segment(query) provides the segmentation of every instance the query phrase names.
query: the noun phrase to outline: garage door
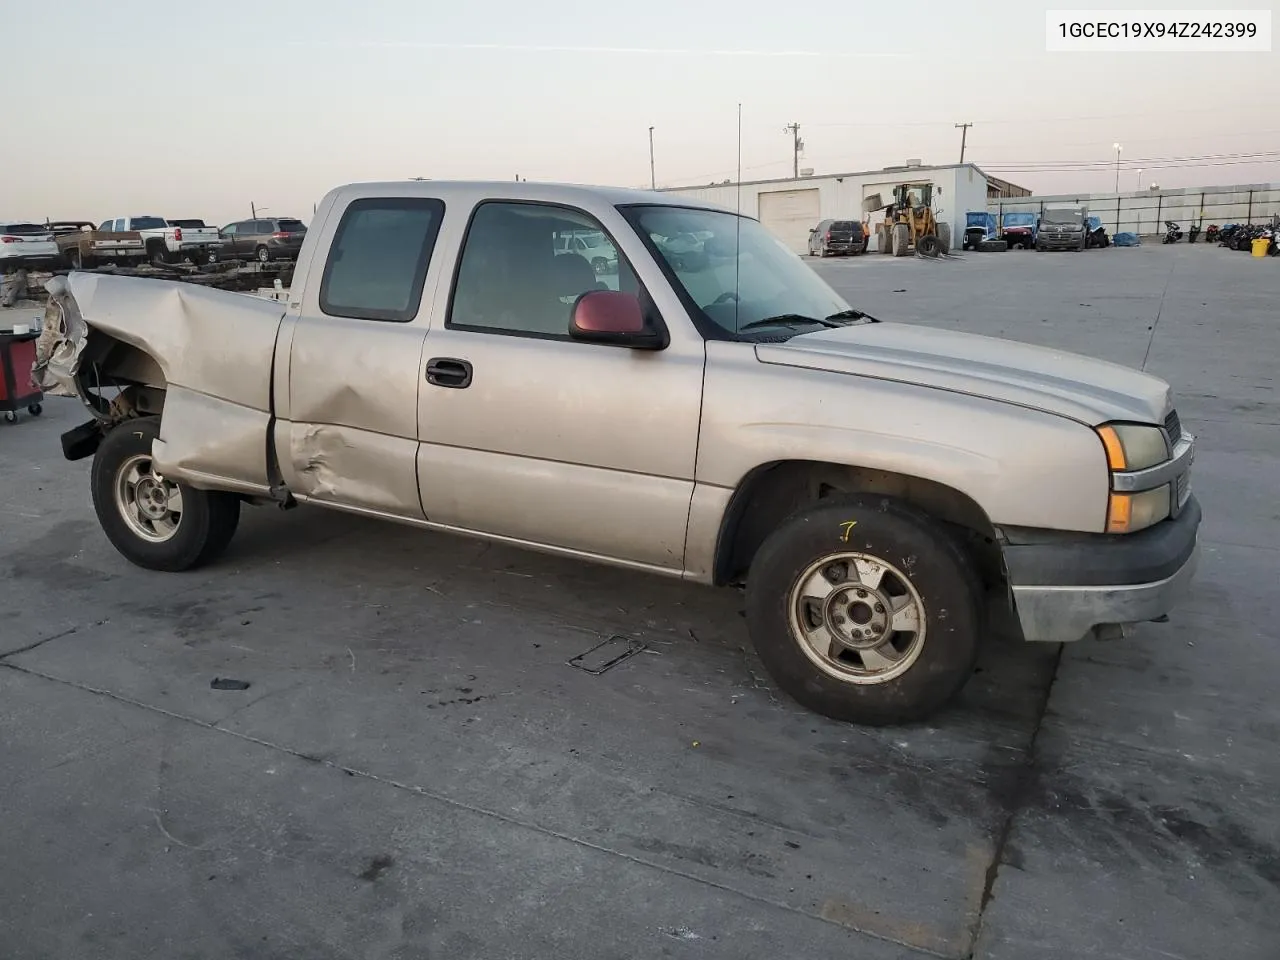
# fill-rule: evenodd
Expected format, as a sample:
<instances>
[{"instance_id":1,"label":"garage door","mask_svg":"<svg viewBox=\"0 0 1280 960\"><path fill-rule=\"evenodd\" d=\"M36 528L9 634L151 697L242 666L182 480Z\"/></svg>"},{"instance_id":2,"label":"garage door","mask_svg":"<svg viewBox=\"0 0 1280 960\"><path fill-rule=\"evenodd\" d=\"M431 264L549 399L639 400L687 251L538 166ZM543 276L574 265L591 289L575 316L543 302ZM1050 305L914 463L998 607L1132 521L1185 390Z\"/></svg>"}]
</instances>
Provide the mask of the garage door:
<instances>
[{"instance_id":1,"label":"garage door","mask_svg":"<svg viewBox=\"0 0 1280 960\"><path fill-rule=\"evenodd\" d=\"M809 232L820 220L819 189L807 189L761 193L758 198L759 208L759 218L762 224L797 254L807 254Z\"/></svg>"}]
</instances>

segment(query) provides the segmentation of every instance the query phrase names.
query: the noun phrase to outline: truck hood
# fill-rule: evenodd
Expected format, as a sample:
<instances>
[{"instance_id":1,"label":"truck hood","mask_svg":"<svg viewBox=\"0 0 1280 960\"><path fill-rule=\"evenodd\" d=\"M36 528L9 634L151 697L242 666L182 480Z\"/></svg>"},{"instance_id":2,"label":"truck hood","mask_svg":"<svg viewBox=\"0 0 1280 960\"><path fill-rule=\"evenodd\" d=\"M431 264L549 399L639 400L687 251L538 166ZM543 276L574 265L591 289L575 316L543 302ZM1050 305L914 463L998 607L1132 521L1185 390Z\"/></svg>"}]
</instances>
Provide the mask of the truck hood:
<instances>
[{"instance_id":1,"label":"truck hood","mask_svg":"<svg viewBox=\"0 0 1280 960\"><path fill-rule=\"evenodd\" d=\"M1070 353L1002 339L898 323L857 324L798 336L783 344L758 344L755 351L760 362L909 383L1014 404L1073 419L1091 426L1114 420L1159 424L1173 404L1168 383L1131 368Z\"/></svg>"}]
</instances>

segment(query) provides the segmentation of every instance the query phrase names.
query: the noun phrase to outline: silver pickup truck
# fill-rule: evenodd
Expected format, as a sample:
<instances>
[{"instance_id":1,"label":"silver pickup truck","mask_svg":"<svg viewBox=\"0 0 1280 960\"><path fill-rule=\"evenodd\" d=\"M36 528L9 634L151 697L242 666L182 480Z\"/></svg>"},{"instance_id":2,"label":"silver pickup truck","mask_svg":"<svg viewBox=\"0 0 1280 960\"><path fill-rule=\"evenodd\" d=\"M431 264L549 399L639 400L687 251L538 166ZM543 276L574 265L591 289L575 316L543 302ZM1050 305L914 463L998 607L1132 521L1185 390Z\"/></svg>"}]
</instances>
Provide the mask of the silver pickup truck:
<instances>
[{"instance_id":1,"label":"silver pickup truck","mask_svg":"<svg viewBox=\"0 0 1280 960\"><path fill-rule=\"evenodd\" d=\"M1181 429L1165 382L1121 366L1014 342L879 321L851 307L755 220L672 195L570 186L424 182L341 186L320 203L286 303L163 281L75 273L50 281L51 305L36 370L50 391L79 396L93 417L62 437L68 460L93 456L92 496L104 533L127 559L148 569L183 570L211 560L231 541L243 502L318 505L714 585L743 585L752 643L779 686L816 712L862 723L892 723L928 715L965 684L993 616L1006 616L1028 641L1071 641L1161 617L1186 591L1196 563L1200 510L1187 485L1194 440ZM618 269L600 274L561 241L588 232L606 237ZM670 260L668 238L697 235L703 256Z\"/></svg>"}]
</instances>

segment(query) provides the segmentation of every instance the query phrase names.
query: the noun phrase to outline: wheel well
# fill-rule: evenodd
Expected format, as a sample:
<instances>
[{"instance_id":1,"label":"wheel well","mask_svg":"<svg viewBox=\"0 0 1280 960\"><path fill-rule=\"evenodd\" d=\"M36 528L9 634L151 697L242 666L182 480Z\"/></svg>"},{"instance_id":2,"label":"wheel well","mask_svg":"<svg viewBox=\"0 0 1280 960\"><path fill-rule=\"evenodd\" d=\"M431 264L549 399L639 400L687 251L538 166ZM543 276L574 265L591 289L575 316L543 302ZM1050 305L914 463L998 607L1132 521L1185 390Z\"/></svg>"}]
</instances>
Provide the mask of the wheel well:
<instances>
[{"instance_id":1,"label":"wheel well","mask_svg":"<svg viewBox=\"0 0 1280 960\"><path fill-rule=\"evenodd\" d=\"M755 555L769 534L793 513L824 498L845 493L872 493L890 496L910 504L947 525L974 562L985 587L1003 583L1002 558L993 526L981 507L966 494L935 481L892 472L810 461L781 461L757 467L743 480L731 499L722 524L716 551L714 578L718 585L739 582L745 577Z\"/></svg>"},{"instance_id":2,"label":"wheel well","mask_svg":"<svg viewBox=\"0 0 1280 960\"><path fill-rule=\"evenodd\" d=\"M152 356L140 348L99 331L91 331L80 359L77 381L80 392L87 405L109 420L132 416L161 415L167 384L163 369ZM123 402L107 393L112 388L119 389Z\"/></svg>"}]
</instances>

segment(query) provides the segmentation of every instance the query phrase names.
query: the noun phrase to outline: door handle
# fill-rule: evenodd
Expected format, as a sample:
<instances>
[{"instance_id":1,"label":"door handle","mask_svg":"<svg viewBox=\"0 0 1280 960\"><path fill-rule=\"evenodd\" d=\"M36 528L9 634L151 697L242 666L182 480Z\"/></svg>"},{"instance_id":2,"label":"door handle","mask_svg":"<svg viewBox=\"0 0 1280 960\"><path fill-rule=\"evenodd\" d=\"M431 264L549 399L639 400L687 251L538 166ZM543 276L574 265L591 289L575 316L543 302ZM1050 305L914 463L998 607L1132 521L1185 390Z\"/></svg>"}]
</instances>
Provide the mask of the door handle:
<instances>
[{"instance_id":1,"label":"door handle","mask_svg":"<svg viewBox=\"0 0 1280 960\"><path fill-rule=\"evenodd\" d=\"M428 383L438 386L459 389L468 387L472 383L473 371L471 363L465 360L450 358L433 358L428 363L426 369L426 379Z\"/></svg>"}]
</instances>

